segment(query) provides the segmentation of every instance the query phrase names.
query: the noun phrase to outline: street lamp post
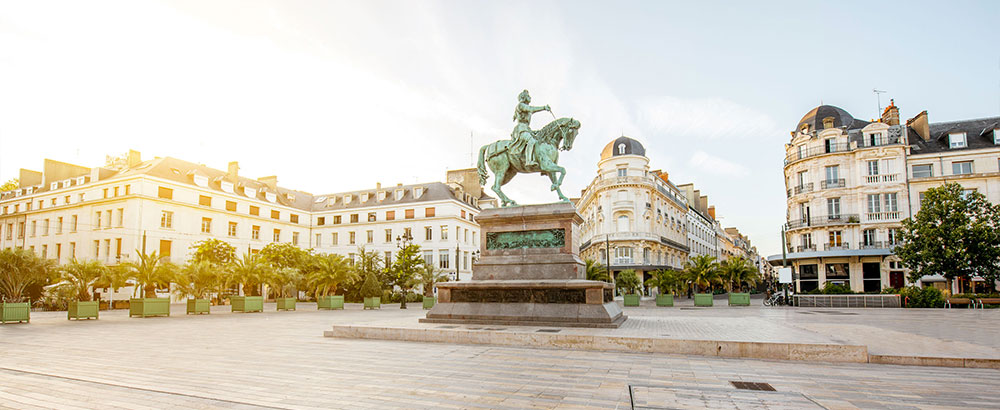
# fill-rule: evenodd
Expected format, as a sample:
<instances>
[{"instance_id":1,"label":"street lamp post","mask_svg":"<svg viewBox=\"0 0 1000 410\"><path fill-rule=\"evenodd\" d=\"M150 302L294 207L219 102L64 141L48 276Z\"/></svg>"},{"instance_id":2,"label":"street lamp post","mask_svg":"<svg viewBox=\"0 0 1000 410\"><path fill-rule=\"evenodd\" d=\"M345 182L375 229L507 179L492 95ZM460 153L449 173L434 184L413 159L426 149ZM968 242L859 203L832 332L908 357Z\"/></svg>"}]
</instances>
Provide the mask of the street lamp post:
<instances>
[{"instance_id":1,"label":"street lamp post","mask_svg":"<svg viewBox=\"0 0 1000 410\"><path fill-rule=\"evenodd\" d=\"M402 236L396 236L396 245L398 249L402 250L406 248L411 245L413 239L412 235L406 234ZM400 286L402 292L401 304L400 309L407 309L406 302L406 294L404 286ZM397 278L399 277L397 271Z\"/></svg>"}]
</instances>

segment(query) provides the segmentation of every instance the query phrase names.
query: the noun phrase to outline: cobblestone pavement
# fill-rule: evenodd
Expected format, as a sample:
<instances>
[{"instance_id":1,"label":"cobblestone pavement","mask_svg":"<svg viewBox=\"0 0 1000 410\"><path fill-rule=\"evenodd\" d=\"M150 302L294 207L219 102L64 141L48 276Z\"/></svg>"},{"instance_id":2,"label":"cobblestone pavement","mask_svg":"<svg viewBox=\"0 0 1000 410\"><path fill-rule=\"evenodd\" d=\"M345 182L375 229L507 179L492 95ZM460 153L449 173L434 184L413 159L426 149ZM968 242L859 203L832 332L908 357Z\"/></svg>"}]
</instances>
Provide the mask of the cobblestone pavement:
<instances>
[{"instance_id":1,"label":"cobblestone pavement","mask_svg":"<svg viewBox=\"0 0 1000 410\"><path fill-rule=\"evenodd\" d=\"M34 313L31 325L0 325L0 408L188 408L629 408L632 403L641 408L996 408L1000 386L1000 370L873 365L829 364L712 358L657 354L640 354L324 338L321 333L335 323L379 323L413 319L424 314L419 308L402 311L388 304L382 311L362 311L356 304L343 311L314 311L316 305L301 303L297 312L274 312L274 304L265 305L266 313L233 314L218 306L210 316L182 316L183 306L173 305L175 316L167 318L127 319L125 311L103 312L99 321L68 322L61 312ZM802 314L791 311L742 311L739 315L791 315L791 322L834 324L838 321L794 319L795 315L843 319L835 314ZM734 314L720 309L692 311L673 309L669 316L723 318ZM774 387L774 392L737 390L730 381L766 382ZM643 317L641 308L628 310L635 318ZM879 324L866 317L854 323ZM662 309L645 315L651 317L665 314Z\"/></svg>"}]
</instances>

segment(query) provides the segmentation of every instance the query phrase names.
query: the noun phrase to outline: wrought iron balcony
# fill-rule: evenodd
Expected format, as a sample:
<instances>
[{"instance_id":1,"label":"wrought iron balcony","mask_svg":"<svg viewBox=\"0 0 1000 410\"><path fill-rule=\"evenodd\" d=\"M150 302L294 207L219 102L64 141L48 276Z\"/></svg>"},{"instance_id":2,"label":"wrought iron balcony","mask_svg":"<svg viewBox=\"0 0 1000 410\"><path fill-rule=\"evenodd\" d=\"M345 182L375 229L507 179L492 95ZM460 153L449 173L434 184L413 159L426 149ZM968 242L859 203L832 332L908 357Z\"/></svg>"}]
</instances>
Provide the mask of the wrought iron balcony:
<instances>
[{"instance_id":1,"label":"wrought iron balcony","mask_svg":"<svg viewBox=\"0 0 1000 410\"><path fill-rule=\"evenodd\" d=\"M807 227L837 225L860 223L860 220L857 214L840 214L838 215L832 215L793 220L788 221L786 225L788 229L795 229Z\"/></svg>"},{"instance_id":2,"label":"wrought iron balcony","mask_svg":"<svg viewBox=\"0 0 1000 410\"><path fill-rule=\"evenodd\" d=\"M842 188L846 186L845 179L841 178L842 179L836 179L824 180L820 182L821 188L822 189Z\"/></svg>"},{"instance_id":3,"label":"wrought iron balcony","mask_svg":"<svg viewBox=\"0 0 1000 410\"><path fill-rule=\"evenodd\" d=\"M838 244L834 243L835 244L828 243L824 245L824 250L845 250L850 249L849 244L848 242L842 242Z\"/></svg>"},{"instance_id":4,"label":"wrought iron balcony","mask_svg":"<svg viewBox=\"0 0 1000 410\"><path fill-rule=\"evenodd\" d=\"M801 252L816 251L816 245L814 244L809 244L811 245L797 246L795 248L796 252Z\"/></svg>"}]
</instances>

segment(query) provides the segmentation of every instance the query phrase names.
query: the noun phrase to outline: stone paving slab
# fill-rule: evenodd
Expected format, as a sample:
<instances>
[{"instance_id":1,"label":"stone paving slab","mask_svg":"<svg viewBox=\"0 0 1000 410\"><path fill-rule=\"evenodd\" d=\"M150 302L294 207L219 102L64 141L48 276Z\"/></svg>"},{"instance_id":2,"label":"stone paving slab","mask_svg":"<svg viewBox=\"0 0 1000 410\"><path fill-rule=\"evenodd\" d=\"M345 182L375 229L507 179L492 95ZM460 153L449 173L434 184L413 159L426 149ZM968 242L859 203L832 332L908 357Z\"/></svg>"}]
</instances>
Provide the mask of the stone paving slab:
<instances>
[{"instance_id":1,"label":"stone paving slab","mask_svg":"<svg viewBox=\"0 0 1000 410\"><path fill-rule=\"evenodd\" d=\"M380 311L365 311L350 303L345 311L315 311L314 305L302 303L296 312L274 312L274 304L267 304L264 313L234 314L219 306L208 316L183 316L180 305L174 305L174 317L128 319L124 311L103 312L99 321L69 322L63 312L34 313L32 324L0 326L0 408L270 408L293 409L332 408L452 408L456 409L591 408L629 408L629 386L656 386L658 393L645 395L645 405L657 408L764 408L774 402L773 397L736 390L729 381L769 382L781 395L800 395L825 408L996 408L1000 370L860 364L827 364L656 354L325 338L320 335L334 323L349 324L379 323L422 314L420 309L401 310L388 304ZM799 401L789 399L783 402L795 408ZM707 318L724 312L706 312Z\"/></svg>"}]
</instances>

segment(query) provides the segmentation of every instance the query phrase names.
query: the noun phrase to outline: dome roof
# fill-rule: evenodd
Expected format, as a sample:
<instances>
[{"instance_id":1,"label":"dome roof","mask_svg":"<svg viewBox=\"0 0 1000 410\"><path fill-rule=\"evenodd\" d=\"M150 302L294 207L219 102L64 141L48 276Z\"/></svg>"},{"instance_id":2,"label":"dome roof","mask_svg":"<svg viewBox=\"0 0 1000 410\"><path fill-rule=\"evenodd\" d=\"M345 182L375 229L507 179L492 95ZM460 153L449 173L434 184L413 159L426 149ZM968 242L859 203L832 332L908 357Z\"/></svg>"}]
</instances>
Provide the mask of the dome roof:
<instances>
[{"instance_id":1,"label":"dome roof","mask_svg":"<svg viewBox=\"0 0 1000 410\"><path fill-rule=\"evenodd\" d=\"M801 130L804 124L809 125L809 131L824 130L824 120L828 118L832 118L834 128L840 128L845 126L849 129L858 128L856 122L866 124L865 122L857 120L846 111L838 107L830 105L821 105L811 110L803 116L796 127L796 131Z\"/></svg>"},{"instance_id":2,"label":"dome roof","mask_svg":"<svg viewBox=\"0 0 1000 410\"><path fill-rule=\"evenodd\" d=\"M602 160L613 156L628 155L634 155L645 156L645 149L641 143L631 138L624 136L622 136L607 144L602 151L601 156Z\"/></svg>"}]
</instances>

